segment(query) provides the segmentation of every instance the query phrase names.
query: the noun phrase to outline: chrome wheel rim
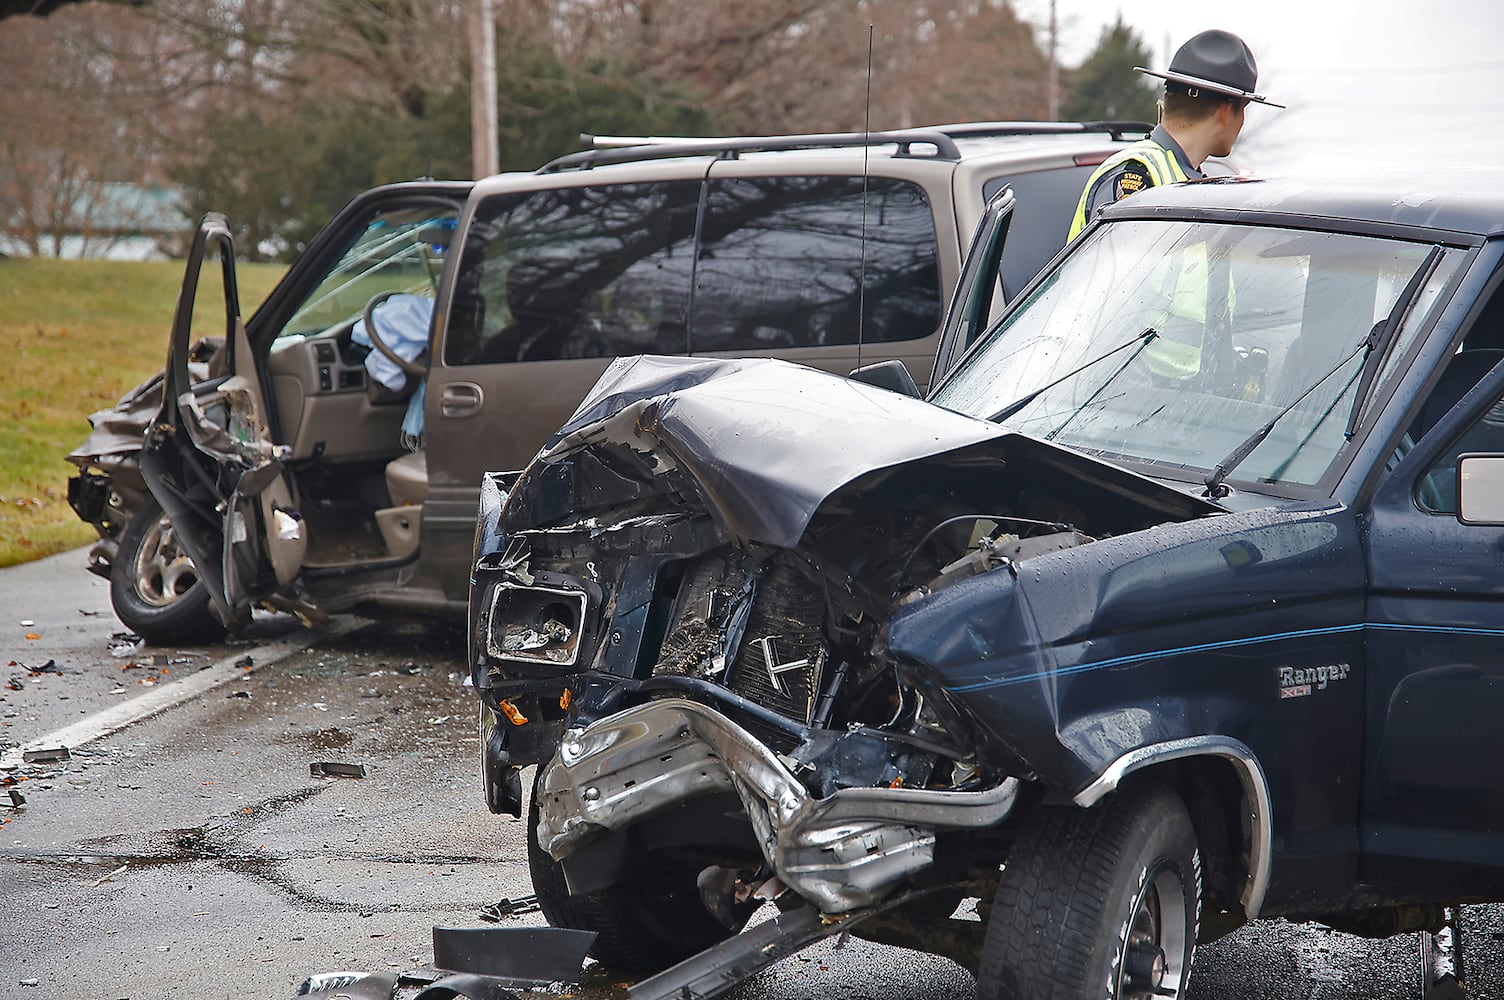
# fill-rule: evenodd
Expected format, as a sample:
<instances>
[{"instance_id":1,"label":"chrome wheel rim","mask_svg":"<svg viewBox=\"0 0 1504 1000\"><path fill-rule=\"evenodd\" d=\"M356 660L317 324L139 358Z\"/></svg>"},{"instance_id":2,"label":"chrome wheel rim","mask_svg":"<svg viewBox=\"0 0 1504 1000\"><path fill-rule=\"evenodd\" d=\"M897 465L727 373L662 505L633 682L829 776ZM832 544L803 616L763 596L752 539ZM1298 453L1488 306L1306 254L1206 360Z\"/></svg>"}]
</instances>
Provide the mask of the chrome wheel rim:
<instances>
[{"instance_id":1,"label":"chrome wheel rim","mask_svg":"<svg viewBox=\"0 0 1504 1000\"><path fill-rule=\"evenodd\" d=\"M139 598L152 607L167 607L181 599L199 580L196 570L188 556L178 543L172 524L167 516L163 515L147 530L137 554L134 567L134 585Z\"/></svg>"},{"instance_id":2,"label":"chrome wheel rim","mask_svg":"<svg viewBox=\"0 0 1504 1000\"><path fill-rule=\"evenodd\" d=\"M1167 862L1161 862L1152 871L1135 898L1123 946L1123 960L1118 972L1116 987L1112 995L1117 1000L1154 1000L1181 996L1186 979L1184 964L1186 952L1187 904L1185 882L1175 868Z\"/></svg>"}]
</instances>

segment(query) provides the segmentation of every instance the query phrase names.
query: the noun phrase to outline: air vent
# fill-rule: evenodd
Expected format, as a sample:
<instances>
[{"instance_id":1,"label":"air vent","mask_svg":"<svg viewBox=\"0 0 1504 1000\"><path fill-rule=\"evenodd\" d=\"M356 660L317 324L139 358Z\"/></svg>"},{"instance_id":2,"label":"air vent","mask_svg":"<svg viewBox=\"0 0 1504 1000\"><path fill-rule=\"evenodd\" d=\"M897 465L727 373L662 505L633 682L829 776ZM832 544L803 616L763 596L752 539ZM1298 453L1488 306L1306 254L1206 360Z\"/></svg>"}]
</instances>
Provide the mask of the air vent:
<instances>
[{"instance_id":1,"label":"air vent","mask_svg":"<svg viewBox=\"0 0 1504 1000\"><path fill-rule=\"evenodd\" d=\"M336 350L334 345L330 343L315 343L314 346L315 357L320 364L333 364L336 359Z\"/></svg>"}]
</instances>

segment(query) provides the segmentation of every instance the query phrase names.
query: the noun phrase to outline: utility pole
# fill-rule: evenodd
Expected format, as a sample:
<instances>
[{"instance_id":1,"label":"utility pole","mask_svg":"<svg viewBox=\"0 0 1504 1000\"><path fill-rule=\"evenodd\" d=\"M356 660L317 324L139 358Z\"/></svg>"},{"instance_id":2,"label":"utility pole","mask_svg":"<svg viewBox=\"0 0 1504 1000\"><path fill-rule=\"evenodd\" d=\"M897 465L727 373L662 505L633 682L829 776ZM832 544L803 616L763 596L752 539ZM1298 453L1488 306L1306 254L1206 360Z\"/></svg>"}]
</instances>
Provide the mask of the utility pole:
<instances>
[{"instance_id":1,"label":"utility pole","mask_svg":"<svg viewBox=\"0 0 1504 1000\"><path fill-rule=\"evenodd\" d=\"M1050 0L1048 58L1049 65L1048 84L1048 121L1059 121L1059 89L1058 76L1056 0Z\"/></svg>"},{"instance_id":2,"label":"utility pole","mask_svg":"<svg viewBox=\"0 0 1504 1000\"><path fill-rule=\"evenodd\" d=\"M499 172L499 140L497 110L497 78L495 44L494 0L472 0L470 37L471 44L472 165L475 179Z\"/></svg>"}]
</instances>

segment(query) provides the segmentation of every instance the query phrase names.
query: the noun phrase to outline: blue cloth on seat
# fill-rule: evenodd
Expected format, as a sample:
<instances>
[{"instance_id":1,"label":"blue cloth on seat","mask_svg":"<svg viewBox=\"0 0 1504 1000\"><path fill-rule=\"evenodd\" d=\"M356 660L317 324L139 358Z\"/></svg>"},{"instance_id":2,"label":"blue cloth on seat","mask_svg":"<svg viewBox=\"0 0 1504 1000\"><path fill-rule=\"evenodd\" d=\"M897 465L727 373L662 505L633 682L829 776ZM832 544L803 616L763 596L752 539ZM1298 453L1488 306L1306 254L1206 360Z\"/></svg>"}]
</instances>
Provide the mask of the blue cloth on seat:
<instances>
[{"instance_id":1,"label":"blue cloth on seat","mask_svg":"<svg viewBox=\"0 0 1504 1000\"><path fill-rule=\"evenodd\" d=\"M400 292L388 298L373 311L373 318L378 326L378 333L383 343L396 354L406 360L414 360L426 350L434 303L434 298ZM374 347L365 360L365 366L370 376L382 385L394 391L402 390L407 383L406 373ZM363 346L373 347L362 316L352 329L352 341Z\"/></svg>"}]
</instances>

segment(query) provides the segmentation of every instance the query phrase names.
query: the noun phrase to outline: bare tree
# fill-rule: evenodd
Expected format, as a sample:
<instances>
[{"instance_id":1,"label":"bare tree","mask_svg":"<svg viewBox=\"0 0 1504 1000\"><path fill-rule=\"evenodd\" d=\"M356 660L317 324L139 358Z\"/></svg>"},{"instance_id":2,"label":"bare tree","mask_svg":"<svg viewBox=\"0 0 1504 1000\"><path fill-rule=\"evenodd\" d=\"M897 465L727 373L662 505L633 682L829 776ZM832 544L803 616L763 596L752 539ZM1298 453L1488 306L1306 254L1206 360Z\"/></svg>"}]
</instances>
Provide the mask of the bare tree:
<instances>
[{"instance_id":1,"label":"bare tree","mask_svg":"<svg viewBox=\"0 0 1504 1000\"><path fill-rule=\"evenodd\" d=\"M539 8L551 8L554 43L570 61L621 61L656 81L683 85L702 98L728 130L767 133L861 128L866 117L868 26L872 25L872 125L884 127L975 118L1041 118L1045 111L1045 62L1028 27L1005 0L857 0L757 0L714 4L691 0L529 0L535 24ZM521 0L508 0L508 10L516 10Z\"/></svg>"},{"instance_id":2,"label":"bare tree","mask_svg":"<svg viewBox=\"0 0 1504 1000\"><path fill-rule=\"evenodd\" d=\"M10 212L0 223L33 254L57 254L68 241L84 253L95 252L143 224L151 208L140 199L115 197L114 182L150 180L151 139L132 125L142 116L132 101L132 63L118 54L138 50L148 44L135 11L105 4L64 9L48 18L9 18L0 32L0 85L9 96L7 113L0 117L0 201ZM111 218L101 218L106 206Z\"/></svg>"}]
</instances>

